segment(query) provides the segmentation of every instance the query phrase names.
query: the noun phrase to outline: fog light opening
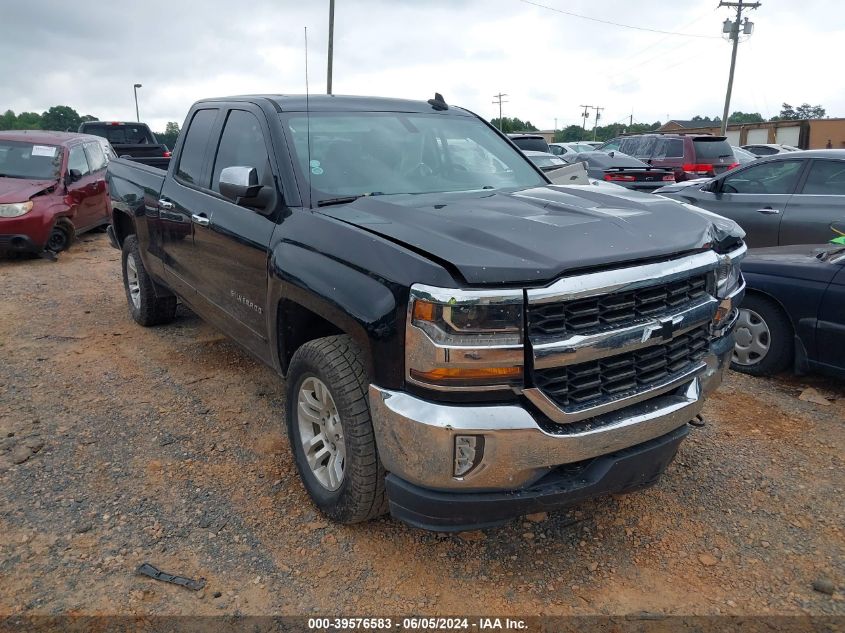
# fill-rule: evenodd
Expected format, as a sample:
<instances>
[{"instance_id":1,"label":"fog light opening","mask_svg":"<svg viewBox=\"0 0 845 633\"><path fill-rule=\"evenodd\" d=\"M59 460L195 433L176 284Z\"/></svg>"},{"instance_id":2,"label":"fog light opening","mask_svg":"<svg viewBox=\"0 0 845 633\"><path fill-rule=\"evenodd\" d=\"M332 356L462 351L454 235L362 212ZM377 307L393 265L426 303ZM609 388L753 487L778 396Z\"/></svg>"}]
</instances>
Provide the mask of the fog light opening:
<instances>
[{"instance_id":1,"label":"fog light opening","mask_svg":"<svg viewBox=\"0 0 845 633\"><path fill-rule=\"evenodd\" d=\"M465 476L473 470L480 462L483 456L484 442L484 436L468 435L456 435L455 440L454 465L454 476L457 478Z\"/></svg>"}]
</instances>

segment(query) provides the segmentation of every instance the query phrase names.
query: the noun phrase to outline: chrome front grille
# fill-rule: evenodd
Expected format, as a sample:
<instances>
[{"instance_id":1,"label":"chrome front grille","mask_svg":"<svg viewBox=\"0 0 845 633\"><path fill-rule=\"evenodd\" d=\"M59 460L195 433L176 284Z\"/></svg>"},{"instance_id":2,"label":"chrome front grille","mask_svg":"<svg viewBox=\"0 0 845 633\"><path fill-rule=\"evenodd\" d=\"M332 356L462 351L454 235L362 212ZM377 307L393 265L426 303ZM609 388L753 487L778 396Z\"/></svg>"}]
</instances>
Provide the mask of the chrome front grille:
<instances>
[{"instance_id":1,"label":"chrome front grille","mask_svg":"<svg viewBox=\"0 0 845 633\"><path fill-rule=\"evenodd\" d=\"M709 349L712 322L719 302L714 295L717 255L711 251L665 261L563 278L546 288L528 290L526 314L529 349L529 385L523 392L549 418L559 423L571 423L601 415L688 386L705 367L703 359Z\"/></svg>"},{"instance_id":2,"label":"chrome front grille","mask_svg":"<svg viewBox=\"0 0 845 633\"><path fill-rule=\"evenodd\" d=\"M593 361L534 371L534 383L563 411L572 413L585 408L618 400L655 387L686 373L698 363L707 351L709 340L709 325L702 325L665 343Z\"/></svg>"},{"instance_id":3,"label":"chrome front grille","mask_svg":"<svg viewBox=\"0 0 845 633\"><path fill-rule=\"evenodd\" d=\"M699 275L654 286L567 301L553 302L532 306L528 313L528 328L529 336L540 338L545 337L556 337L574 334L586 335L611 329L625 327L650 318L677 312L707 295L707 275Z\"/></svg>"}]
</instances>

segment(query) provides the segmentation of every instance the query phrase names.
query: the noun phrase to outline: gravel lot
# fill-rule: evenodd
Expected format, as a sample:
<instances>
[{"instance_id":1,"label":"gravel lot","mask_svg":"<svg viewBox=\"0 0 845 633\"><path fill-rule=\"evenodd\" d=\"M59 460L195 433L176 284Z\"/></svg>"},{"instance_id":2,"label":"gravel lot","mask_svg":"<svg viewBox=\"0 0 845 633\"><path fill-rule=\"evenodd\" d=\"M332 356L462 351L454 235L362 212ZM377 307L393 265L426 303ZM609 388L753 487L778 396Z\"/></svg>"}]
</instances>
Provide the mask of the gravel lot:
<instances>
[{"instance_id":1,"label":"gravel lot","mask_svg":"<svg viewBox=\"0 0 845 633\"><path fill-rule=\"evenodd\" d=\"M283 430L283 382L185 309L171 326L144 330L129 320L120 277L119 257L102 233L85 236L55 263L38 259L0 260L0 612L7 614L340 614L375 615L472 613L501 615L667 613L696 614L845 614L845 470L845 385L818 377L759 380L733 373L705 410L708 426L694 430L659 486L629 496L604 498L552 516L517 520L500 529L449 536L412 530L388 518L351 528L331 525L315 512L299 482ZM143 561L170 572L209 581L199 593L134 574ZM828 404L803 401L797 397L809 385L828 398Z\"/></svg>"}]
</instances>

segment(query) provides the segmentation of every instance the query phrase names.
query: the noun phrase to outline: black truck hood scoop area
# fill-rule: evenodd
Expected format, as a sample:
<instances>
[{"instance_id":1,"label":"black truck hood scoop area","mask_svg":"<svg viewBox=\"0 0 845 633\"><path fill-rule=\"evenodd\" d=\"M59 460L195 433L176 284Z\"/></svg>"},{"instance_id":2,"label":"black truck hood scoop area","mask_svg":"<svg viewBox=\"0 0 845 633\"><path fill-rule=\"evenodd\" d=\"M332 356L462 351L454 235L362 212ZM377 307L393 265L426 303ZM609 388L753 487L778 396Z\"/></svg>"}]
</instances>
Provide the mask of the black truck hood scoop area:
<instances>
[{"instance_id":1,"label":"black truck hood scoop area","mask_svg":"<svg viewBox=\"0 0 845 633\"><path fill-rule=\"evenodd\" d=\"M387 238L451 264L468 284L479 285L549 282L570 271L670 256L709 247L724 237L708 217L691 211L680 203L657 196L599 185L541 187L513 192L468 192L406 195L366 196L348 204L323 208L318 212Z\"/></svg>"}]
</instances>

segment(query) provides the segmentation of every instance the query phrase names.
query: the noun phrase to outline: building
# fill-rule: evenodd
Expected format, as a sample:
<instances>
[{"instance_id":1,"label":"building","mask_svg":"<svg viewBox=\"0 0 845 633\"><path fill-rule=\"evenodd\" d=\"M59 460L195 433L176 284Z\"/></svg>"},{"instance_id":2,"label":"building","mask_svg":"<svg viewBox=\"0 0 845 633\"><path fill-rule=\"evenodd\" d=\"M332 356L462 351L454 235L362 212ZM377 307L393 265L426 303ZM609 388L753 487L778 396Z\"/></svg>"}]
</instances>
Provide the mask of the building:
<instances>
[{"instance_id":1,"label":"building","mask_svg":"<svg viewBox=\"0 0 845 633\"><path fill-rule=\"evenodd\" d=\"M768 121L758 123L728 124L727 137L731 144L738 146L752 144L775 143L794 146L803 149L822 149L829 146L836 149L845 149L845 118L829 118L823 119ZM661 132L697 133L719 135L721 130L719 122L712 122L709 126L698 121L671 120L657 129Z\"/></svg>"}]
</instances>

